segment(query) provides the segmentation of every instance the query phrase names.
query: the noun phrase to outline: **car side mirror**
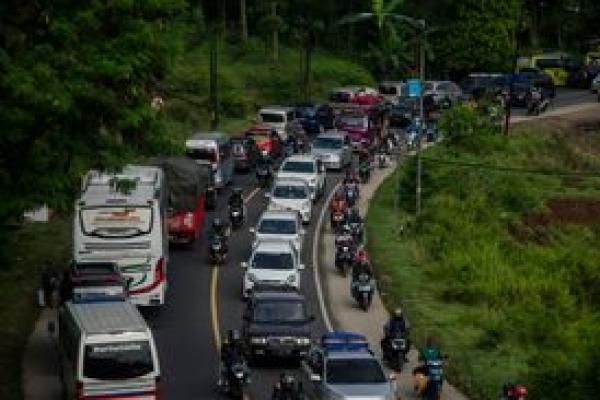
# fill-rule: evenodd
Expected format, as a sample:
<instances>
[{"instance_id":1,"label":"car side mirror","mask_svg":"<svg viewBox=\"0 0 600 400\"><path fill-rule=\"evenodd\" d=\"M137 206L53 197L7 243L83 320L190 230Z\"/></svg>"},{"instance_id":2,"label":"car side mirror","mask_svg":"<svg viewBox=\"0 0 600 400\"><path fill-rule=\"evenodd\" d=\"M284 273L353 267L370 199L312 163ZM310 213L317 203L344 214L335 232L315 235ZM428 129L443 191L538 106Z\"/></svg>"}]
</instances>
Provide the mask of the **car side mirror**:
<instances>
[{"instance_id":1,"label":"car side mirror","mask_svg":"<svg viewBox=\"0 0 600 400\"><path fill-rule=\"evenodd\" d=\"M270 199L271 198L271 194L269 193L265 193L264 196L266 199Z\"/></svg>"},{"instance_id":2,"label":"car side mirror","mask_svg":"<svg viewBox=\"0 0 600 400\"><path fill-rule=\"evenodd\" d=\"M252 234L255 234L256 231L254 227L250 227L252 228L249 228L249 232Z\"/></svg>"},{"instance_id":3,"label":"car side mirror","mask_svg":"<svg viewBox=\"0 0 600 400\"><path fill-rule=\"evenodd\" d=\"M246 269L248 268L248 262L245 261L240 263L241 268Z\"/></svg>"}]
</instances>

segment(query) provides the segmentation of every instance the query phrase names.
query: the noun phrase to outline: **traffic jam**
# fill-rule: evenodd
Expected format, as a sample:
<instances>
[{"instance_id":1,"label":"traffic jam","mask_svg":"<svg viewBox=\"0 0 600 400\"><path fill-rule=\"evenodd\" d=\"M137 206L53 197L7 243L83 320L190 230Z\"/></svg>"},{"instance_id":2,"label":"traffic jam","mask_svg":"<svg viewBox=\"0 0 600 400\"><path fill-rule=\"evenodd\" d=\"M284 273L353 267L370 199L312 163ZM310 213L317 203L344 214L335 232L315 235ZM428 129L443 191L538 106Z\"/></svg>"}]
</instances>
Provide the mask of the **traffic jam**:
<instances>
[{"instance_id":1,"label":"traffic jam","mask_svg":"<svg viewBox=\"0 0 600 400\"><path fill-rule=\"evenodd\" d=\"M267 399L396 399L396 377L386 370L402 371L410 347L409 326L401 310L395 310L383 330L380 360L363 335L353 332L316 330L317 315L312 312L305 287L309 278L305 271L310 268L305 259L308 228L319 230L319 202L335 239L335 263L320 267L335 269L340 276L350 276L348 292L357 308L368 312L376 289L375 276L364 244L364 222L359 210L362 185L368 184L373 170L387 168L398 154L408 152L423 141L436 141L438 134L434 118L419 120L418 98L408 97L400 82L396 94L391 94L389 82L384 92L360 86L332 90L329 103L262 107L254 124L235 137L219 132L194 132L185 142L185 155L156 157L115 172L91 170L83 177L73 220L73 261L61 276L54 276L43 286L53 292L59 311L56 326L52 323L48 330L57 333L61 383L67 399L145 399L172 398L164 389L157 342L143 310L163 310L169 295L170 260L175 253L189 251L198 242L207 249L205 264L227 274L232 237L248 230L254 240L245 247L250 256L239 265L243 272L238 300L243 311L236 329L228 329L217 339L220 362L214 397L249 398L253 379L265 361L284 359L295 363L292 372L282 369ZM442 389L444 357L433 344L427 348L418 367L412 372L417 394L438 400ZM260 190L268 204L254 226L248 226L248 196ZM247 176L251 187L239 187L233 184L236 174ZM457 100L449 91L447 101Z\"/></svg>"}]
</instances>

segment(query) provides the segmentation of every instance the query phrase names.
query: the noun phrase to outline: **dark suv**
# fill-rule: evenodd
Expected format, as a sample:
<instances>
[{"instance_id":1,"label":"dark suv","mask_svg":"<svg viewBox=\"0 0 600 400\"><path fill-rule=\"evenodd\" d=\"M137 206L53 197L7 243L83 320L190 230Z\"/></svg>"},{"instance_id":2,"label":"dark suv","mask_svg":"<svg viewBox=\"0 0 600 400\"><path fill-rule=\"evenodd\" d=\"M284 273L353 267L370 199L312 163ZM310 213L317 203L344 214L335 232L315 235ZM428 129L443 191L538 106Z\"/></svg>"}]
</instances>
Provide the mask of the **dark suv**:
<instances>
[{"instance_id":1,"label":"dark suv","mask_svg":"<svg viewBox=\"0 0 600 400\"><path fill-rule=\"evenodd\" d=\"M243 336L249 359L254 359L258 357L301 357L307 354L311 344L310 327L315 318L308 313L304 296L293 290L260 288L255 290L247 303L243 316Z\"/></svg>"}]
</instances>

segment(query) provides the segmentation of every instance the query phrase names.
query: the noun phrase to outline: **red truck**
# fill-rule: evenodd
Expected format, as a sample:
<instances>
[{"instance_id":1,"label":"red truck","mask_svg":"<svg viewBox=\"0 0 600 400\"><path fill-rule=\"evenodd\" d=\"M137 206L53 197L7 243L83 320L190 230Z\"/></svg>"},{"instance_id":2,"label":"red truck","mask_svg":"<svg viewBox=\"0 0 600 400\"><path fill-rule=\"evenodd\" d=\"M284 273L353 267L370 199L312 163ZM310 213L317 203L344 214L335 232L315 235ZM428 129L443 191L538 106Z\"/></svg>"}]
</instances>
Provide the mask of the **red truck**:
<instances>
[{"instance_id":1,"label":"red truck","mask_svg":"<svg viewBox=\"0 0 600 400\"><path fill-rule=\"evenodd\" d=\"M191 244L200 237L206 213L206 205L207 193L210 189L210 171L189 158L185 157L163 157L155 160L152 164L162 168L165 174L168 189L167 210L167 226L170 243L184 243Z\"/></svg>"},{"instance_id":2,"label":"red truck","mask_svg":"<svg viewBox=\"0 0 600 400\"><path fill-rule=\"evenodd\" d=\"M244 136L247 138L252 138L258 151L267 151L272 158L274 159L280 156L282 149L281 139L275 130L271 127L265 124L256 124L244 132Z\"/></svg>"}]
</instances>

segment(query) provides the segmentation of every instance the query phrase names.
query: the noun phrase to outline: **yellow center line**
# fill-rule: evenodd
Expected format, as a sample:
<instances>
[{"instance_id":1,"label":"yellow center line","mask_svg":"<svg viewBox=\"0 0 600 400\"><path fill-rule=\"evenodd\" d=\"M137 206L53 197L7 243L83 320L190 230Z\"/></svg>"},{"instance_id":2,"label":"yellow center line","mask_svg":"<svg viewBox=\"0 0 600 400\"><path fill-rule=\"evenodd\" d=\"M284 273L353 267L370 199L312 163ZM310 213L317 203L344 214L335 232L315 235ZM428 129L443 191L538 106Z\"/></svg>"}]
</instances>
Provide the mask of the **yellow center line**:
<instances>
[{"instance_id":1,"label":"yellow center line","mask_svg":"<svg viewBox=\"0 0 600 400\"><path fill-rule=\"evenodd\" d=\"M221 338L218 317L218 304L217 300L218 286L218 272L219 268L217 266L213 266L211 278L210 293L210 302L211 320L213 332L213 337L215 346L218 352L221 348Z\"/></svg>"}]
</instances>

